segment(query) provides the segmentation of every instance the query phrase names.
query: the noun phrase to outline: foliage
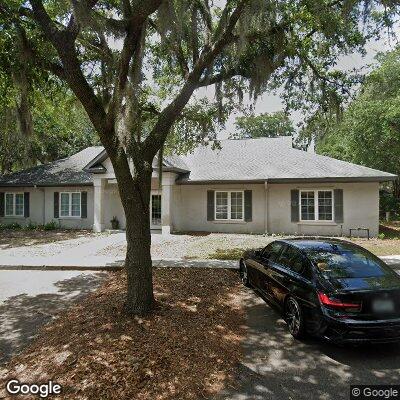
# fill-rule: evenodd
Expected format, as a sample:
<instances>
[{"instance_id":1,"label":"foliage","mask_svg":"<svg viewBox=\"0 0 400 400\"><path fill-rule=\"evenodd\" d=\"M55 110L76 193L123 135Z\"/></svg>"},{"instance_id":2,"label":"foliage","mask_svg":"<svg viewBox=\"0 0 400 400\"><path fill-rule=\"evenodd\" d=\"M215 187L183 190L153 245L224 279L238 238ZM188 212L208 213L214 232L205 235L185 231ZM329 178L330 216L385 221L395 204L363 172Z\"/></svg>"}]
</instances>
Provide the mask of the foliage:
<instances>
[{"instance_id":1,"label":"foliage","mask_svg":"<svg viewBox=\"0 0 400 400\"><path fill-rule=\"evenodd\" d=\"M59 229L62 229L61 224L57 223L57 221L53 220L43 225L43 230L48 231Z\"/></svg>"},{"instance_id":2,"label":"foliage","mask_svg":"<svg viewBox=\"0 0 400 400\"><path fill-rule=\"evenodd\" d=\"M343 118L336 122L329 117L320 118L315 125L311 125L311 130L317 126L324 126L325 134L317 138L317 149L320 153L388 172L400 174L400 47L393 51L379 57L379 66L368 76L363 84L357 97L344 112ZM397 182L396 196L400 198L400 189Z\"/></svg>"},{"instance_id":3,"label":"foliage","mask_svg":"<svg viewBox=\"0 0 400 400\"><path fill-rule=\"evenodd\" d=\"M257 115L244 116L236 118L236 129L232 137L236 139L241 138L277 137L282 136L292 136L295 132L293 123L287 114L282 111L271 113L265 113Z\"/></svg>"},{"instance_id":4,"label":"foliage","mask_svg":"<svg viewBox=\"0 0 400 400\"><path fill-rule=\"evenodd\" d=\"M32 125L33 131L27 136L20 132L17 127L17 120L15 108L15 99L11 97L8 103L0 103L0 120L4 128L0 132L0 173L10 172L40 163L44 163L67 157L89 146L99 144L98 138L83 108L76 100L69 90L59 84L49 83L41 83L41 88L35 89L32 93Z\"/></svg>"}]
</instances>

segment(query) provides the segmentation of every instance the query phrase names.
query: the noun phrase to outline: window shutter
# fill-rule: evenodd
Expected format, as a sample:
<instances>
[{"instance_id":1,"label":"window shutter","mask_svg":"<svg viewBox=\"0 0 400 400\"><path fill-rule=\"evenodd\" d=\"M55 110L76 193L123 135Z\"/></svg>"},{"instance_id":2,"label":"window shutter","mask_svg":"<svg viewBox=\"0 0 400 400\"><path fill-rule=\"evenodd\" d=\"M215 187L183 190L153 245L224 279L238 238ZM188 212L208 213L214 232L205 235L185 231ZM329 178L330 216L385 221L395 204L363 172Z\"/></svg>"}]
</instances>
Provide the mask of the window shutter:
<instances>
[{"instance_id":1,"label":"window shutter","mask_svg":"<svg viewBox=\"0 0 400 400\"><path fill-rule=\"evenodd\" d=\"M81 192L81 218L87 218L87 192Z\"/></svg>"},{"instance_id":2,"label":"window shutter","mask_svg":"<svg viewBox=\"0 0 400 400\"><path fill-rule=\"evenodd\" d=\"M339 223L343 223L344 222L343 201L343 189L335 189L334 192L334 206L335 222Z\"/></svg>"},{"instance_id":3,"label":"window shutter","mask_svg":"<svg viewBox=\"0 0 400 400\"><path fill-rule=\"evenodd\" d=\"M291 190L291 222L299 222L299 190Z\"/></svg>"},{"instance_id":4,"label":"window shutter","mask_svg":"<svg viewBox=\"0 0 400 400\"><path fill-rule=\"evenodd\" d=\"M54 218L59 218L59 192L54 192Z\"/></svg>"},{"instance_id":5,"label":"window shutter","mask_svg":"<svg viewBox=\"0 0 400 400\"><path fill-rule=\"evenodd\" d=\"M244 211L245 221L248 222L252 221L252 191L250 190L245 190L244 193Z\"/></svg>"},{"instance_id":6,"label":"window shutter","mask_svg":"<svg viewBox=\"0 0 400 400\"><path fill-rule=\"evenodd\" d=\"M212 190L208 190L207 193L207 220L209 221L213 221L214 219L214 193L216 193Z\"/></svg>"},{"instance_id":7,"label":"window shutter","mask_svg":"<svg viewBox=\"0 0 400 400\"><path fill-rule=\"evenodd\" d=\"M4 217L5 209L5 193L0 193L0 217Z\"/></svg>"},{"instance_id":8,"label":"window shutter","mask_svg":"<svg viewBox=\"0 0 400 400\"><path fill-rule=\"evenodd\" d=\"M25 218L29 218L30 216L30 193L28 192L24 192L24 216Z\"/></svg>"}]
</instances>

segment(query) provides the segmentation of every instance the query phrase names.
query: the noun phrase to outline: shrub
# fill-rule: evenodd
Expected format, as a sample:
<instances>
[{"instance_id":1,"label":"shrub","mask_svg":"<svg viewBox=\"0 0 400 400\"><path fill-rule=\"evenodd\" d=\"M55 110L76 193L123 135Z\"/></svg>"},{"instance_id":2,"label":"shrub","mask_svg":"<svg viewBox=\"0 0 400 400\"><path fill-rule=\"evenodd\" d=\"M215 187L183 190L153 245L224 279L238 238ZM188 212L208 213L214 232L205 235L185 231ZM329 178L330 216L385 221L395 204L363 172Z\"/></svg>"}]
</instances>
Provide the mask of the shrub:
<instances>
[{"instance_id":1,"label":"shrub","mask_svg":"<svg viewBox=\"0 0 400 400\"><path fill-rule=\"evenodd\" d=\"M36 230L38 228L37 224L33 223L35 222L30 221L29 222L23 229L26 230Z\"/></svg>"},{"instance_id":2,"label":"shrub","mask_svg":"<svg viewBox=\"0 0 400 400\"><path fill-rule=\"evenodd\" d=\"M55 221L53 219L52 221L47 223L43 226L43 230L47 231L54 230L55 230L61 226Z\"/></svg>"}]
</instances>

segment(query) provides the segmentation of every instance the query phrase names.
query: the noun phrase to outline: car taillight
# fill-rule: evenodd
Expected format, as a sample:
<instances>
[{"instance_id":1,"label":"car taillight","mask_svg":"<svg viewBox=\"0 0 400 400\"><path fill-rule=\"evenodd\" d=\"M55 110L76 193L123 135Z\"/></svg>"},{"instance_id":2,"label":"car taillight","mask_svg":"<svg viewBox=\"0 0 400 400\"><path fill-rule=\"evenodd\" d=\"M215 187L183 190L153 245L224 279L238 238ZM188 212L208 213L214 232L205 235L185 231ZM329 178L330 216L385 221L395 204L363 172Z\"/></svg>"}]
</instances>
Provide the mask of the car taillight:
<instances>
[{"instance_id":1,"label":"car taillight","mask_svg":"<svg viewBox=\"0 0 400 400\"><path fill-rule=\"evenodd\" d=\"M321 304L329 308L338 309L336 310L353 311L360 311L361 309L362 303L360 302L342 302L341 300L329 297L329 296L324 293L320 292L318 292L318 297Z\"/></svg>"}]
</instances>

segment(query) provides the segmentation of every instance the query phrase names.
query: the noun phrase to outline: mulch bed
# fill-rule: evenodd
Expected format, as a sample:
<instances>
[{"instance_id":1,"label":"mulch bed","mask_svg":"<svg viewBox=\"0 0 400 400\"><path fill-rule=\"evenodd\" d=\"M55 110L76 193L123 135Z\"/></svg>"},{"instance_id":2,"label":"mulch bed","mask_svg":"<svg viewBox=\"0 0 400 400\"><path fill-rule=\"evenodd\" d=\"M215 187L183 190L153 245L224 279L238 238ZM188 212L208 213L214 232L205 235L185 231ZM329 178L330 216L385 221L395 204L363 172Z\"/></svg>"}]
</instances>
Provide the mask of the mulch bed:
<instances>
[{"instance_id":1,"label":"mulch bed","mask_svg":"<svg viewBox=\"0 0 400 400\"><path fill-rule=\"evenodd\" d=\"M60 315L51 323L43 328L38 338L21 354L13 359L0 374L0 398L6 394L2 392L9 377L16 377L24 382L46 382L51 379L63 386L62 399L197 399L208 398L232 382L237 364L241 357L240 340L243 333L244 316L240 306L240 287L236 272L223 270L164 268L155 270L154 282L158 307L150 316L130 318L122 310L126 286L125 275L121 272L109 274L109 280L98 290Z\"/></svg>"}]
</instances>

